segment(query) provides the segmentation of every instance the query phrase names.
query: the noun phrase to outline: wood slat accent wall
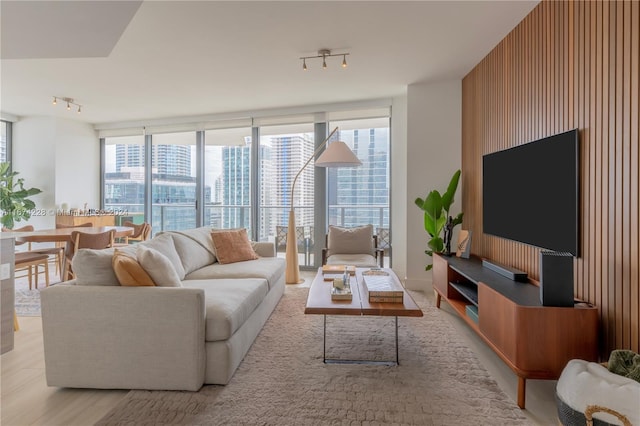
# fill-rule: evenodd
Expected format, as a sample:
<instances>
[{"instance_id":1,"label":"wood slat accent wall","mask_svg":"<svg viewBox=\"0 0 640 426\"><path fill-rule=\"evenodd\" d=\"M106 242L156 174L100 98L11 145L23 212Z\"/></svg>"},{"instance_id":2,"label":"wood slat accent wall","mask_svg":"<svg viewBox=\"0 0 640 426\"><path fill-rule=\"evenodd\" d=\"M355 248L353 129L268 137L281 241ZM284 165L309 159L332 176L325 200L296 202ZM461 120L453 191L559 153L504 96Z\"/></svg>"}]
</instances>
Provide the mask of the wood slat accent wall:
<instances>
[{"instance_id":1,"label":"wood slat accent wall","mask_svg":"<svg viewBox=\"0 0 640 426\"><path fill-rule=\"evenodd\" d=\"M526 271L535 279L539 278L538 248L482 234L482 155L576 128L581 142L581 257L575 261L575 295L598 306L600 315L600 355L606 359L612 349L625 348L640 352L640 313L639 170L640 2L636 1L583 1L559 2L543 1L487 56L463 79L462 132L462 175L464 227L473 231L472 252Z\"/></svg>"}]
</instances>

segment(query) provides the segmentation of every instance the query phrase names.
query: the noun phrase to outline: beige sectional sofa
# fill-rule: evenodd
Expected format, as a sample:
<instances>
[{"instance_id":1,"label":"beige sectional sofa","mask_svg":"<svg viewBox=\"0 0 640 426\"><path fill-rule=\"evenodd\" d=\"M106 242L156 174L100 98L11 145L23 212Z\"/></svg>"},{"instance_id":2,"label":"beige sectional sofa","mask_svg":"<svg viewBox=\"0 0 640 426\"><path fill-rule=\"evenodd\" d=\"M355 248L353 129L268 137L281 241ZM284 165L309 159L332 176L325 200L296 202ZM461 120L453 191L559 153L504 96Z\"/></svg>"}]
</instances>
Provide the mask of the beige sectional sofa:
<instances>
[{"instance_id":1,"label":"beige sectional sofa","mask_svg":"<svg viewBox=\"0 0 640 426\"><path fill-rule=\"evenodd\" d=\"M209 228L204 227L185 231L165 232L142 244L163 254L169 259L181 281L181 287L132 287L120 286L111 264L114 249L79 251L74 258L75 280L47 288L41 292L41 298L46 376L48 386L114 389L198 390L203 384L227 384L284 292L284 260L275 257L274 243L252 243L259 259L227 264L217 263ZM135 245L123 249L133 256L139 251Z\"/></svg>"}]
</instances>

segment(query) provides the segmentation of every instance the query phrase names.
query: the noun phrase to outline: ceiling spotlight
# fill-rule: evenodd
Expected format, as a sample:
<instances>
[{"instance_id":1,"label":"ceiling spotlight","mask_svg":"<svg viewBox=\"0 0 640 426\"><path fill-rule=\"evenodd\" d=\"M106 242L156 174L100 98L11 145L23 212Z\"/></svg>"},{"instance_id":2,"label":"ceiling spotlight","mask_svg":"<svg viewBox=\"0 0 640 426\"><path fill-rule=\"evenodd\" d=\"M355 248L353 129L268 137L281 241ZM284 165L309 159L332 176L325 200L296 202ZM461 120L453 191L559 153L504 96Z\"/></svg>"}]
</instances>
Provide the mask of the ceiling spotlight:
<instances>
[{"instance_id":1,"label":"ceiling spotlight","mask_svg":"<svg viewBox=\"0 0 640 426\"><path fill-rule=\"evenodd\" d=\"M326 57L343 56L342 67L344 68L348 67L347 66L346 56L350 53L340 53L332 54L330 49L319 49L317 55L313 56L300 57L299 59L303 60L303 70L307 70L306 60L309 59L322 58L322 68L327 70L327 66Z\"/></svg>"},{"instance_id":2,"label":"ceiling spotlight","mask_svg":"<svg viewBox=\"0 0 640 426\"><path fill-rule=\"evenodd\" d=\"M75 102L73 98L66 97L62 97L54 96L53 99L53 105L57 105L57 100L59 99L64 102L66 103L66 108L67 110L71 110L71 106L77 107L77 112L81 114L81 111L82 105L79 104Z\"/></svg>"}]
</instances>

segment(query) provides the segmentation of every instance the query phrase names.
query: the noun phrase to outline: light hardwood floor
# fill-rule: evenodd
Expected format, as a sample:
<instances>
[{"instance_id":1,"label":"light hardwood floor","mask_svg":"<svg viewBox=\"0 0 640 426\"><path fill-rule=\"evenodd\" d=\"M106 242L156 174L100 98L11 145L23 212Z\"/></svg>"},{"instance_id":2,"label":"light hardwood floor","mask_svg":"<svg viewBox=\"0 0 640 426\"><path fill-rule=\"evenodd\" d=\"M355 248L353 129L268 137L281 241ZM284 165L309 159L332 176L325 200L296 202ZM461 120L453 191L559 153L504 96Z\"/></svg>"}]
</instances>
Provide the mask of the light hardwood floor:
<instances>
[{"instance_id":1,"label":"light hardwood floor","mask_svg":"<svg viewBox=\"0 0 640 426\"><path fill-rule=\"evenodd\" d=\"M124 390L103 390L63 389L47 386L45 381L44 358L42 339L42 325L40 317L19 317L20 329L15 336L15 349L0 357L1 368L0 389L0 424L4 426L20 425L92 425L102 417L124 397L128 391ZM443 317L452 324L477 355L480 361L495 379L502 390L515 401L517 382L516 376L512 372L450 308L443 302L442 307ZM556 382L532 380L527 382L527 409L522 411L535 425L557 425L554 396ZM303 271L301 275L306 282L288 288L309 286L315 273ZM433 296L428 296L433 305Z\"/></svg>"}]
</instances>

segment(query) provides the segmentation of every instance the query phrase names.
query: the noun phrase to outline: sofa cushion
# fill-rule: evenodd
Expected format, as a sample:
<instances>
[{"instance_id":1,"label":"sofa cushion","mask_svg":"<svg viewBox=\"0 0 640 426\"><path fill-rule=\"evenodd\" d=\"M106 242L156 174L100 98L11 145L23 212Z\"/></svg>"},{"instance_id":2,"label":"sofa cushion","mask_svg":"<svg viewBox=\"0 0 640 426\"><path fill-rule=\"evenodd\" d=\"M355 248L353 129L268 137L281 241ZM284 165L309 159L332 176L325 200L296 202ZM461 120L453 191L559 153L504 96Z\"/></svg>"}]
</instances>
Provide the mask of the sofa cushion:
<instances>
[{"instance_id":1,"label":"sofa cushion","mask_svg":"<svg viewBox=\"0 0 640 426\"><path fill-rule=\"evenodd\" d=\"M249 240L246 228L234 230L216 230L211 232L212 240L218 262L221 264L227 264L257 259L258 257L253 248Z\"/></svg>"},{"instance_id":2,"label":"sofa cushion","mask_svg":"<svg viewBox=\"0 0 640 426\"><path fill-rule=\"evenodd\" d=\"M268 292L268 286L265 279L218 279L216 280L187 280L183 282L183 287L203 289L205 294L205 310L206 314L205 329L205 341L210 342L229 339L244 323L263 300Z\"/></svg>"},{"instance_id":3,"label":"sofa cushion","mask_svg":"<svg viewBox=\"0 0 640 426\"><path fill-rule=\"evenodd\" d=\"M135 258L128 255L121 251L116 249L113 254L112 263L114 272L121 286L155 286L155 283L146 271L142 267Z\"/></svg>"},{"instance_id":4,"label":"sofa cushion","mask_svg":"<svg viewBox=\"0 0 640 426\"><path fill-rule=\"evenodd\" d=\"M112 264L114 249L110 248L101 250L91 249L79 249L75 254L72 260L72 269L75 275L76 281L76 285L81 285L115 286L119 286L120 284L114 272ZM121 250L130 255L135 257L135 247L125 247Z\"/></svg>"},{"instance_id":5,"label":"sofa cushion","mask_svg":"<svg viewBox=\"0 0 640 426\"><path fill-rule=\"evenodd\" d=\"M181 231L171 231L164 233L171 236L180 259L186 275L204 266L212 264L215 260L215 254L211 237L211 227L201 227L193 229Z\"/></svg>"},{"instance_id":6,"label":"sofa cushion","mask_svg":"<svg viewBox=\"0 0 640 426\"><path fill-rule=\"evenodd\" d=\"M136 252L138 261L142 267L149 275L157 287L180 287L181 285L180 279L174 267L168 258L157 250L138 243Z\"/></svg>"},{"instance_id":7,"label":"sofa cushion","mask_svg":"<svg viewBox=\"0 0 640 426\"><path fill-rule=\"evenodd\" d=\"M144 242L138 244L143 245L156 250L166 256L174 267L175 270L180 280L184 279L185 271L181 258L174 243L172 236L166 233L164 233Z\"/></svg>"},{"instance_id":8,"label":"sofa cushion","mask_svg":"<svg viewBox=\"0 0 640 426\"><path fill-rule=\"evenodd\" d=\"M330 225L327 240L328 257L334 254L374 254L373 225L368 225L350 228L346 228Z\"/></svg>"},{"instance_id":9,"label":"sofa cushion","mask_svg":"<svg viewBox=\"0 0 640 426\"><path fill-rule=\"evenodd\" d=\"M335 254L328 257L326 263L332 265L353 265L357 267L377 267L378 265L374 256L367 254Z\"/></svg>"},{"instance_id":10,"label":"sofa cushion","mask_svg":"<svg viewBox=\"0 0 640 426\"><path fill-rule=\"evenodd\" d=\"M233 278L237 279L244 278L262 278L266 279L270 288L274 287L279 277L284 276L285 267L285 263L284 259L278 258L259 258L255 260L226 264L215 263L204 267L187 275L183 284L190 280L215 279Z\"/></svg>"}]
</instances>

